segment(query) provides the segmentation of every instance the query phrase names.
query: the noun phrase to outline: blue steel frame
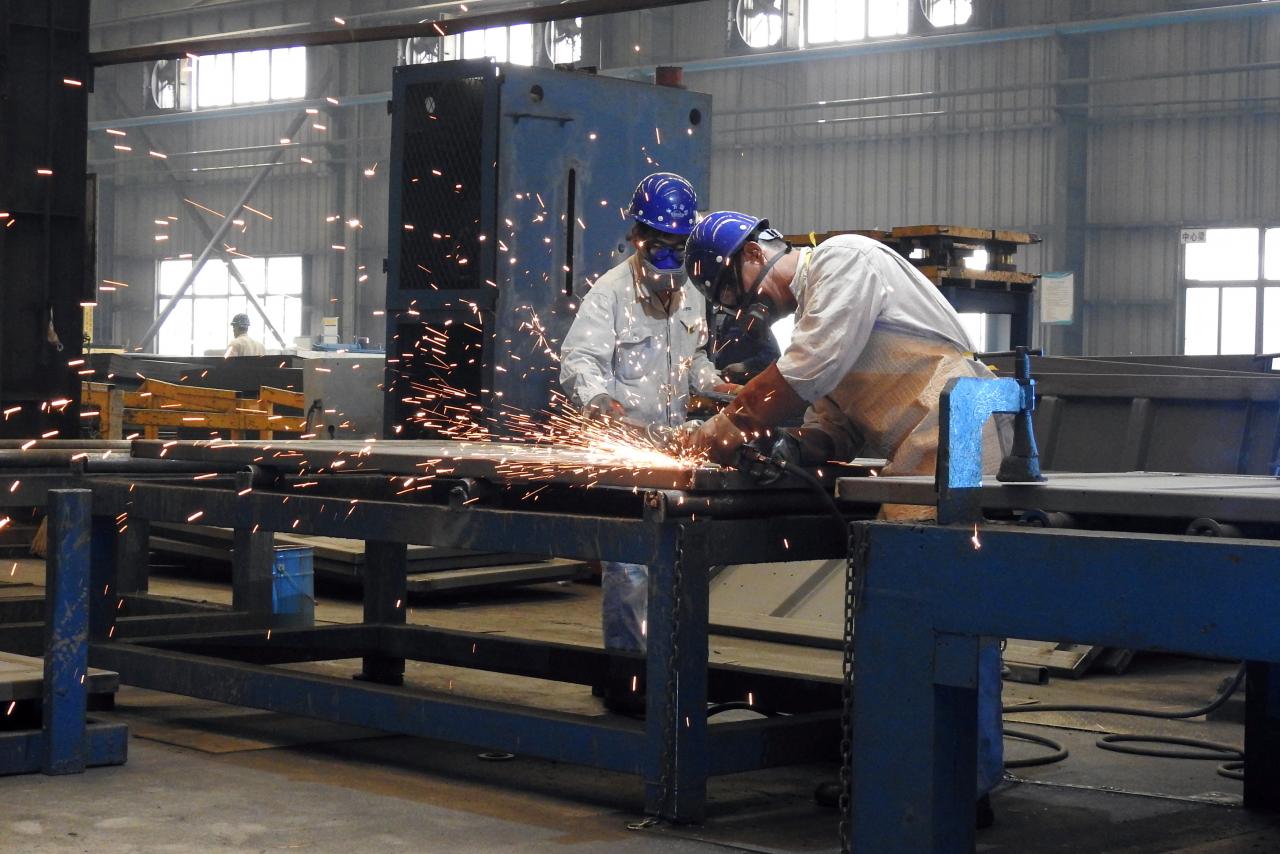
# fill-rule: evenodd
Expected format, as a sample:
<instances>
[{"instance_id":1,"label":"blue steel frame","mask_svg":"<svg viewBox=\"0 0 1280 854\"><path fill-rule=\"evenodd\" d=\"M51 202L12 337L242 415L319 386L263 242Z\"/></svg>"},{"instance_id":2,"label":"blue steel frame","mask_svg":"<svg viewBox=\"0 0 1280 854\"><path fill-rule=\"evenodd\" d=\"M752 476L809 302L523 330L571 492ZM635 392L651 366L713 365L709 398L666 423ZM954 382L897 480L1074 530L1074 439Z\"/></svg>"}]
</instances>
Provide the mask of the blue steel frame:
<instances>
[{"instance_id":1,"label":"blue steel frame","mask_svg":"<svg viewBox=\"0 0 1280 854\"><path fill-rule=\"evenodd\" d=\"M1245 806L1276 812L1280 807L1280 633L1274 616L1280 608L1280 544L1263 541L992 527L979 529L980 549L972 543L973 529L858 522L853 525L858 588L853 672L852 849L859 852L970 852L974 845L977 656L980 646L1000 637L1058 637L1122 648L1159 650L1247 660L1249 682L1246 719Z\"/></svg>"},{"instance_id":2,"label":"blue steel frame","mask_svg":"<svg viewBox=\"0 0 1280 854\"><path fill-rule=\"evenodd\" d=\"M937 487L939 519L965 526L912 526L857 521L852 527L850 565L857 630L853 639L850 841L853 850L879 853L973 851L979 651L1002 637L1057 637L1121 648L1158 650L1244 659L1247 663L1245 805L1280 812L1280 631L1273 617L1280 606L1280 544L1268 541L999 527L969 528L981 515L982 427L994 412L1019 412L1029 434L1035 384L1013 380L952 379L941 397Z\"/></svg>"},{"instance_id":3,"label":"blue steel frame","mask_svg":"<svg viewBox=\"0 0 1280 854\"><path fill-rule=\"evenodd\" d=\"M0 774L43 772L50 775L82 773L88 766L121 765L126 761L128 731L125 725L86 722L88 653L90 551L87 533L90 516L91 494L88 490L49 490L49 556L47 560L45 642L42 711L42 729L0 732Z\"/></svg>"},{"instance_id":4,"label":"blue steel frame","mask_svg":"<svg viewBox=\"0 0 1280 854\"><path fill-rule=\"evenodd\" d=\"M239 496L234 488L103 480L93 483L93 573L90 583L90 662L118 672L122 682L154 689L637 774L645 780L645 810L666 819L688 823L702 820L708 776L829 758L836 754L839 737L839 686L721 666L708 668L708 569L712 564L829 558L845 555L846 543L829 518L809 516L737 520L629 518L447 506L254 491ZM406 543L645 563L650 569L647 658L628 657L643 666L648 685L646 721L568 714L400 687L406 658L588 684L608 672L611 652L405 625ZM117 626L117 515L127 512L130 526L150 521L182 521L199 509L202 522L264 537L274 530L366 540L364 624L292 629L200 630L191 617L161 617L175 634L120 639ZM710 725L705 712L708 698L744 700L749 690L791 715ZM271 667L285 663L358 657L365 659L360 682Z\"/></svg>"}]
</instances>

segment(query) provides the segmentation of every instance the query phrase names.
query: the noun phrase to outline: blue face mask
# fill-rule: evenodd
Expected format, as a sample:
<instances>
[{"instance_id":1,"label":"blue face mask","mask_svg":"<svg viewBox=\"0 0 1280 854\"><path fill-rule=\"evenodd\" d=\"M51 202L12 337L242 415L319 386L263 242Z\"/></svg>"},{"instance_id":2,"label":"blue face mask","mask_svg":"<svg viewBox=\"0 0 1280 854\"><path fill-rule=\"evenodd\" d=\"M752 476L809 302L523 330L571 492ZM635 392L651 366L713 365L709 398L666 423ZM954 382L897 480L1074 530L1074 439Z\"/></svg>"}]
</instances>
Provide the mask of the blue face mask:
<instances>
[{"instance_id":1,"label":"blue face mask","mask_svg":"<svg viewBox=\"0 0 1280 854\"><path fill-rule=\"evenodd\" d=\"M654 267L663 271L673 271L684 267L684 246L672 246L654 242L649 242L644 247L644 254L647 261Z\"/></svg>"}]
</instances>

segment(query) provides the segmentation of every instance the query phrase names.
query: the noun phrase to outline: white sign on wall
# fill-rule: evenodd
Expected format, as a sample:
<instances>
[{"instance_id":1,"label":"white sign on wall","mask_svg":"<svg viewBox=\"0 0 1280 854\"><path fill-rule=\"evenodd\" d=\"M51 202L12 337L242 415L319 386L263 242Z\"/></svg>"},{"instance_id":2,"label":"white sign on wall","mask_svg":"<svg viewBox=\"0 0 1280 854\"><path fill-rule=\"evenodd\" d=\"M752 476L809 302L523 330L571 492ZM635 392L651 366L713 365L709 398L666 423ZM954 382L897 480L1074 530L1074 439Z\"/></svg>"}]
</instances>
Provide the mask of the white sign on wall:
<instances>
[{"instance_id":1,"label":"white sign on wall","mask_svg":"<svg viewBox=\"0 0 1280 854\"><path fill-rule=\"evenodd\" d=\"M1074 274L1069 272L1052 272L1043 274L1040 287L1040 322L1046 324L1071 324L1074 319Z\"/></svg>"}]
</instances>

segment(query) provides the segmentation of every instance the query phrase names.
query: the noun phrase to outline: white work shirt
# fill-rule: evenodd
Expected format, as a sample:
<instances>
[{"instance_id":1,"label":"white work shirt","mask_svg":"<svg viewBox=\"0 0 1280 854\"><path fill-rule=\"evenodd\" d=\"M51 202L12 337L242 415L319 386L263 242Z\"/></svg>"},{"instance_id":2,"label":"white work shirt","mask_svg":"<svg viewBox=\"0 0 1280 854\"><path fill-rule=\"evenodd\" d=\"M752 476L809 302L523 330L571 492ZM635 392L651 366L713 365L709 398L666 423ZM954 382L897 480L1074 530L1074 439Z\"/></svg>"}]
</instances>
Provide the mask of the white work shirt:
<instances>
[{"instance_id":1,"label":"white work shirt","mask_svg":"<svg viewBox=\"0 0 1280 854\"><path fill-rule=\"evenodd\" d=\"M876 240L858 235L837 235L813 249L806 248L790 287L797 302L795 326L791 344L776 363L779 371L797 393L811 403L829 394L851 371L875 330L898 332L953 345L961 353L975 349L957 315L936 286L894 250Z\"/></svg>"},{"instance_id":2,"label":"white work shirt","mask_svg":"<svg viewBox=\"0 0 1280 854\"><path fill-rule=\"evenodd\" d=\"M831 238L803 257L790 287L798 302L792 343L776 363L781 374L800 396L811 403L804 426L821 430L832 438L837 459L850 460L856 452L890 459L884 474L933 474L936 465L940 395L949 380L958 377L990 378L990 371L971 357L972 344L957 315L938 289L906 260L884 244L862 236L847 235ZM984 430L984 466L999 466L1008 430L991 421Z\"/></svg>"},{"instance_id":3,"label":"white work shirt","mask_svg":"<svg viewBox=\"0 0 1280 854\"><path fill-rule=\"evenodd\" d=\"M266 355L265 347L255 339L251 338L246 334L235 336L226 351L225 357L258 356Z\"/></svg>"},{"instance_id":4,"label":"white work shirt","mask_svg":"<svg viewBox=\"0 0 1280 854\"><path fill-rule=\"evenodd\" d=\"M704 348L709 340L705 299L687 282L671 301L670 311L637 280L635 255L602 275L584 297L562 346L560 384L571 402L583 408L600 394L607 394L624 406L627 418L639 424L675 426L685 422L690 388L702 393L722 381Z\"/></svg>"}]
</instances>

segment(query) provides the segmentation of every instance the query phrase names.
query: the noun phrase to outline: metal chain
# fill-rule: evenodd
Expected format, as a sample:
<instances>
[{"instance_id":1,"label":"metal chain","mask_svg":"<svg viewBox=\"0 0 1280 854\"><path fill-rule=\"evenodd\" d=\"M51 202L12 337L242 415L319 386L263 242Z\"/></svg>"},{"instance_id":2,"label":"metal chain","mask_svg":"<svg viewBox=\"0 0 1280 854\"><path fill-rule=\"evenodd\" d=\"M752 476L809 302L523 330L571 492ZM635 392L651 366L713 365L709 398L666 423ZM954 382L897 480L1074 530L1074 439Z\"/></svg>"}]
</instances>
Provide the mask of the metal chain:
<instances>
[{"instance_id":1,"label":"metal chain","mask_svg":"<svg viewBox=\"0 0 1280 854\"><path fill-rule=\"evenodd\" d=\"M678 755L676 747L678 739L680 711L677 704L679 645L682 597L682 574L683 552L682 538L677 536L672 577L672 609L669 639L669 652L666 662L666 696L668 711L665 732L665 747L660 784L662 792L661 803L668 812L675 806L675 778Z\"/></svg>"},{"instance_id":2,"label":"metal chain","mask_svg":"<svg viewBox=\"0 0 1280 854\"><path fill-rule=\"evenodd\" d=\"M856 576L854 530L853 525L847 525L846 577L845 582L842 681L841 750L839 775L840 787L839 807L840 811L840 841L842 854L851 854L851 774L850 770L852 755L852 699L854 618L856 603Z\"/></svg>"}]
</instances>

